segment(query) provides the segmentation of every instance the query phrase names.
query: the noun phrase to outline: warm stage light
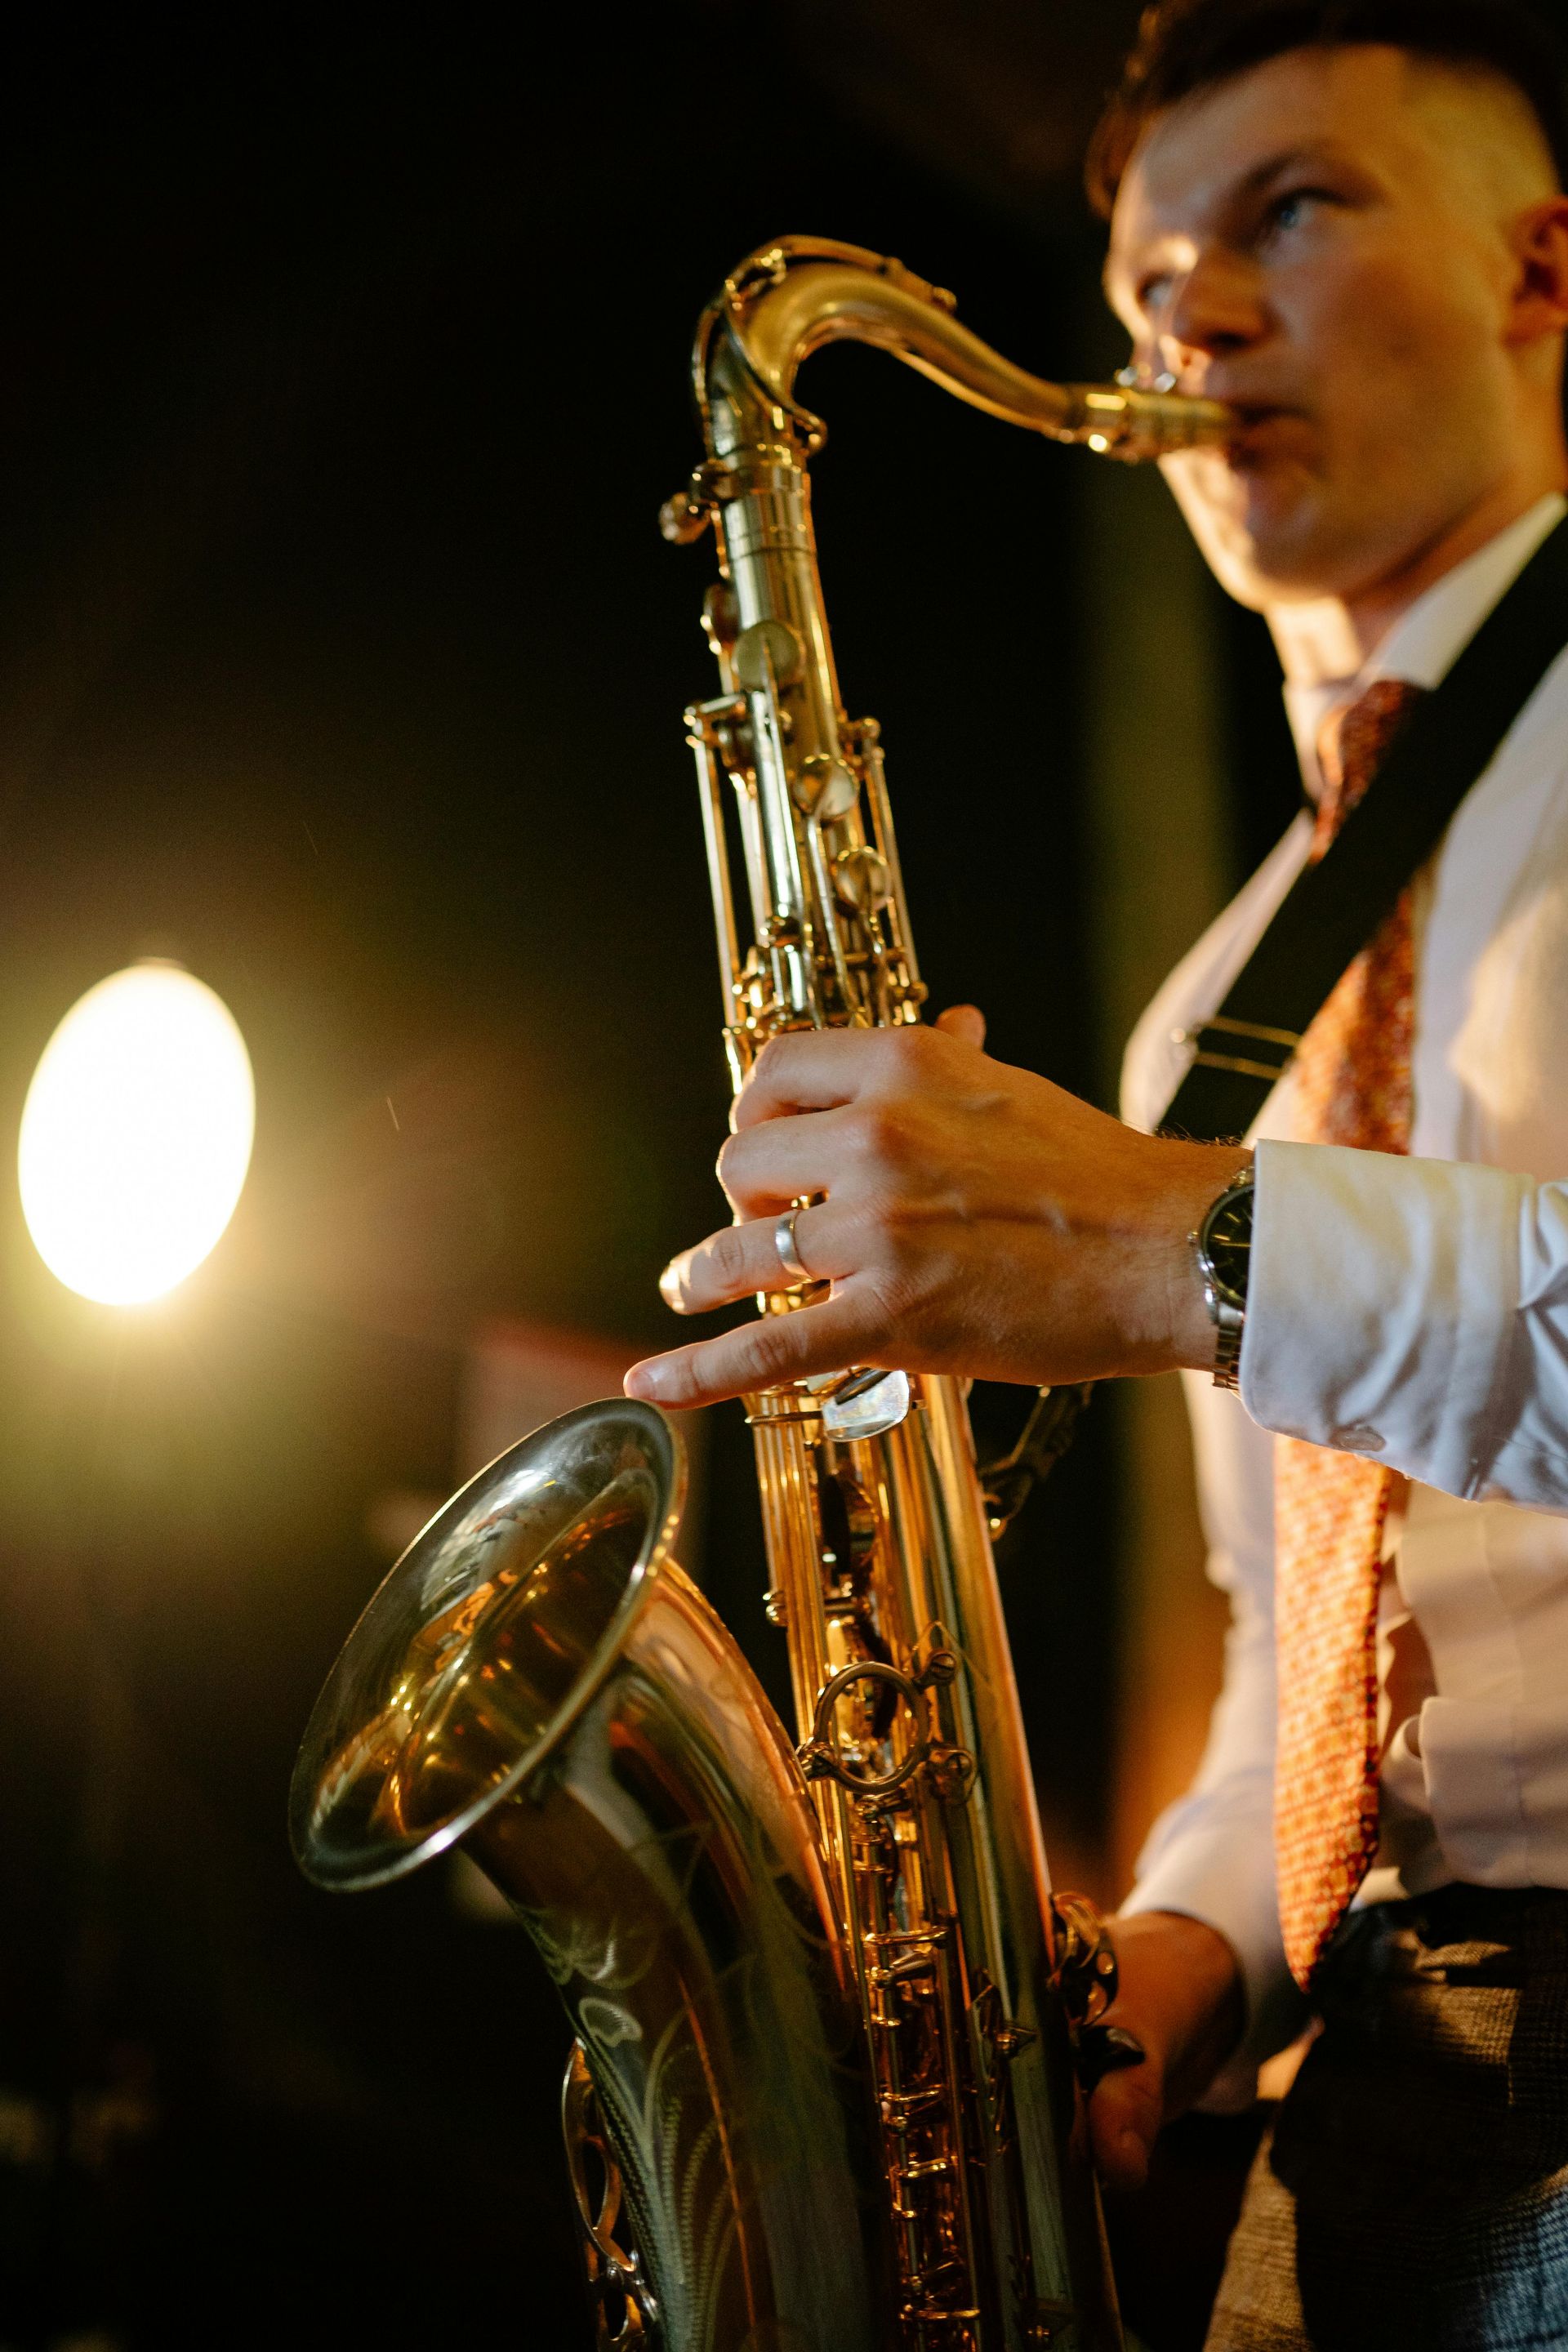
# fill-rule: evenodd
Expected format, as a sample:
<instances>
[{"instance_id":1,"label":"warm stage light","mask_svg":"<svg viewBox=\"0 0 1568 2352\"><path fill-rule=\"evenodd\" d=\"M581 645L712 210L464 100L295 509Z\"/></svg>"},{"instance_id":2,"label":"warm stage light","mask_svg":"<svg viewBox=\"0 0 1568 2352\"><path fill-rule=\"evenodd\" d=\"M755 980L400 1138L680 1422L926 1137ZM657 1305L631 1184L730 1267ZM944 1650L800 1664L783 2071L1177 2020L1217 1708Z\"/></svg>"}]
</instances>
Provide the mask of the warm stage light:
<instances>
[{"instance_id":1,"label":"warm stage light","mask_svg":"<svg viewBox=\"0 0 1568 2352\"><path fill-rule=\"evenodd\" d=\"M44 1052L26 1097L20 1131L19 1179L26 1222L41 1257L63 1284L92 1300L119 1306L146 1302L174 1288L200 1265L219 1240L236 1207L247 1170L254 1131L254 1089L248 1055L237 1024L216 993L176 963L148 961L111 975L87 992L59 1024Z\"/></svg>"}]
</instances>

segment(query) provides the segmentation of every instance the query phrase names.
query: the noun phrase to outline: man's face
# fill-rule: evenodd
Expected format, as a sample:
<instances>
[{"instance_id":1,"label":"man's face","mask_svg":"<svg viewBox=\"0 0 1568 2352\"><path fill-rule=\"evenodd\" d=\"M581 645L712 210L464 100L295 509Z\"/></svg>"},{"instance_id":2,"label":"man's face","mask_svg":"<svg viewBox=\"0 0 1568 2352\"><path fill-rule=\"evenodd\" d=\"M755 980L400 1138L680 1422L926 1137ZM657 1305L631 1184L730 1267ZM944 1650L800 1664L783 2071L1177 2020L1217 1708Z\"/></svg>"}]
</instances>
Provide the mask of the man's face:
<instances>
[{"instance_id":1,"label":"man's face","mask_svg":"<svg viewBox=\"0 0 1568 2352\"><path fill-rule=\"evenodd\" d=\"M1244 425L1229 446L1167 460L1166 474L1210 565L1233 594L1254 607L1331 595L1353 599L1400 572L1482 501L1506 470L1519 394L1510 324L1519 267L1511 198L1547 193L1525 121L1510 163L1508 97L1420 65L1392 47L1351 47L1290 51L1157 116L1135 152L1116 205L1106 286L1143 362L1240 410Z\"/></svg>"}]
</instances>

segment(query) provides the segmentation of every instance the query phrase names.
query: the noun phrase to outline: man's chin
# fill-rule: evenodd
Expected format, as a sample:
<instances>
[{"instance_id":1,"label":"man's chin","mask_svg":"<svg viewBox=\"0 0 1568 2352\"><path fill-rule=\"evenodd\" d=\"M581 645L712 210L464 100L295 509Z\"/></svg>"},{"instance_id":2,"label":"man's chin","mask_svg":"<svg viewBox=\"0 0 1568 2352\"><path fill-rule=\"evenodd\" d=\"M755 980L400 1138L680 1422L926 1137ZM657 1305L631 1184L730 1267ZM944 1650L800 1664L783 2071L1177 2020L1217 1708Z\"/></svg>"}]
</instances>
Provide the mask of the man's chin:
<instances>
[{"instance_id":1,"label":"man's chin","mask_svg":"<svg viewBox=\"0 0 1568 2352\"><path fill-rule=\"evenodd\" d=\"M1230 494L1220 506L1183 501L1202 551L1223 587L1241 604L1258 611L1279 602L1325 597L1342 593L1347 575L1345 532L1333 530L1316 484L1304 482L1300 472L1232 474L1227 485Z\"/></svg>"}]
</instances>

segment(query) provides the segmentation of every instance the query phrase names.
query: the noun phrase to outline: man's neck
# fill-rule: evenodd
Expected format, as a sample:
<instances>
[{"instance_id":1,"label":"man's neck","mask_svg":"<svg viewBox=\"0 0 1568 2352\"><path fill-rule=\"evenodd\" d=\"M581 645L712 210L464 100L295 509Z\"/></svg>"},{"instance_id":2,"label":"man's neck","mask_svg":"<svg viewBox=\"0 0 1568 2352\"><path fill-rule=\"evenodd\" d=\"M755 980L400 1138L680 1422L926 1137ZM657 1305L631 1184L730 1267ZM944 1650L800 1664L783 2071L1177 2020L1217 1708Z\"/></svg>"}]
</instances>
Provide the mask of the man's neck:
<instances>
[{"instance_id":1,"label":"man's neck","mask_svg":"<svg viewBox=\"0 0 1568 2352\"><path fill-rule=\"evenodd\" d=\"M1543 498L1568 489L1567 464L1530 481L1510 480L1363 594L1279 604L1267 609L1267 617L1288 683L1308 688L1355 677L1405 614L1448 573L1478 553L1525 515Z\"/></svg>"}]
</instances>

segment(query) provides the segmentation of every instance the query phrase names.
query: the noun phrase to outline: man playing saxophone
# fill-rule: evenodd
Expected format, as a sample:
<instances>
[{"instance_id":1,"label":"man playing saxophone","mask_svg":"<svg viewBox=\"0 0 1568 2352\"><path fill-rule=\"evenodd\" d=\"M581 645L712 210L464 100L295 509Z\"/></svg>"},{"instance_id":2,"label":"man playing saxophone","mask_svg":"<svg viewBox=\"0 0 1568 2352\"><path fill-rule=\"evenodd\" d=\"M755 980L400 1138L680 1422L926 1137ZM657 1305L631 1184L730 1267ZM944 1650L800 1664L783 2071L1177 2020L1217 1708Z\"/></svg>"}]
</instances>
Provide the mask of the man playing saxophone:
<instances>
[{"instance_id":1,"label":"man playing saxophone","mask_svg":"<svg viewBox=\"0 0 1568 2352\"><path fill-rule=\"evenodd\" d=\"M1162 1136L1194 1052L1300 876L1330 856L1438 694L1463 722L1464 653L1535 576L1568 515L1563 388L1568 268L1561 83L1543 36L1506 0L1161 0L1096 142L1094 176L1111 215L1107 288L1143 372L1236 411L1230 440L1165 459L1165 474L1215 575L1274 630L1310 805L1163 990L1131 1041L1121 1123L985 1054L981 1016L961 1008L934 1027L786 1034L765 1047L738 1100L720 1173L739 1221L677 1259L662 1286L679 1312L820 1281L815 1302L638 1366L632 1393L683 1406L858 1364L1055 1383L1184 1368L1216 1573L1236 1609L1226 1688L1194 1788L1154 1832L1118 1930L1123 2021L1149 2058L1100 2084L1090 2109L1099 2164L1111 2185L1135 2185L1163 2116L1233 2092L1315 2011L1324 2025L1255 2172L1210 2339L1215 2347L1568 2344L1568 660L1548 662L1428 854L1303 1030L1243 1144Z\"/></svg>"}]
</instances>

